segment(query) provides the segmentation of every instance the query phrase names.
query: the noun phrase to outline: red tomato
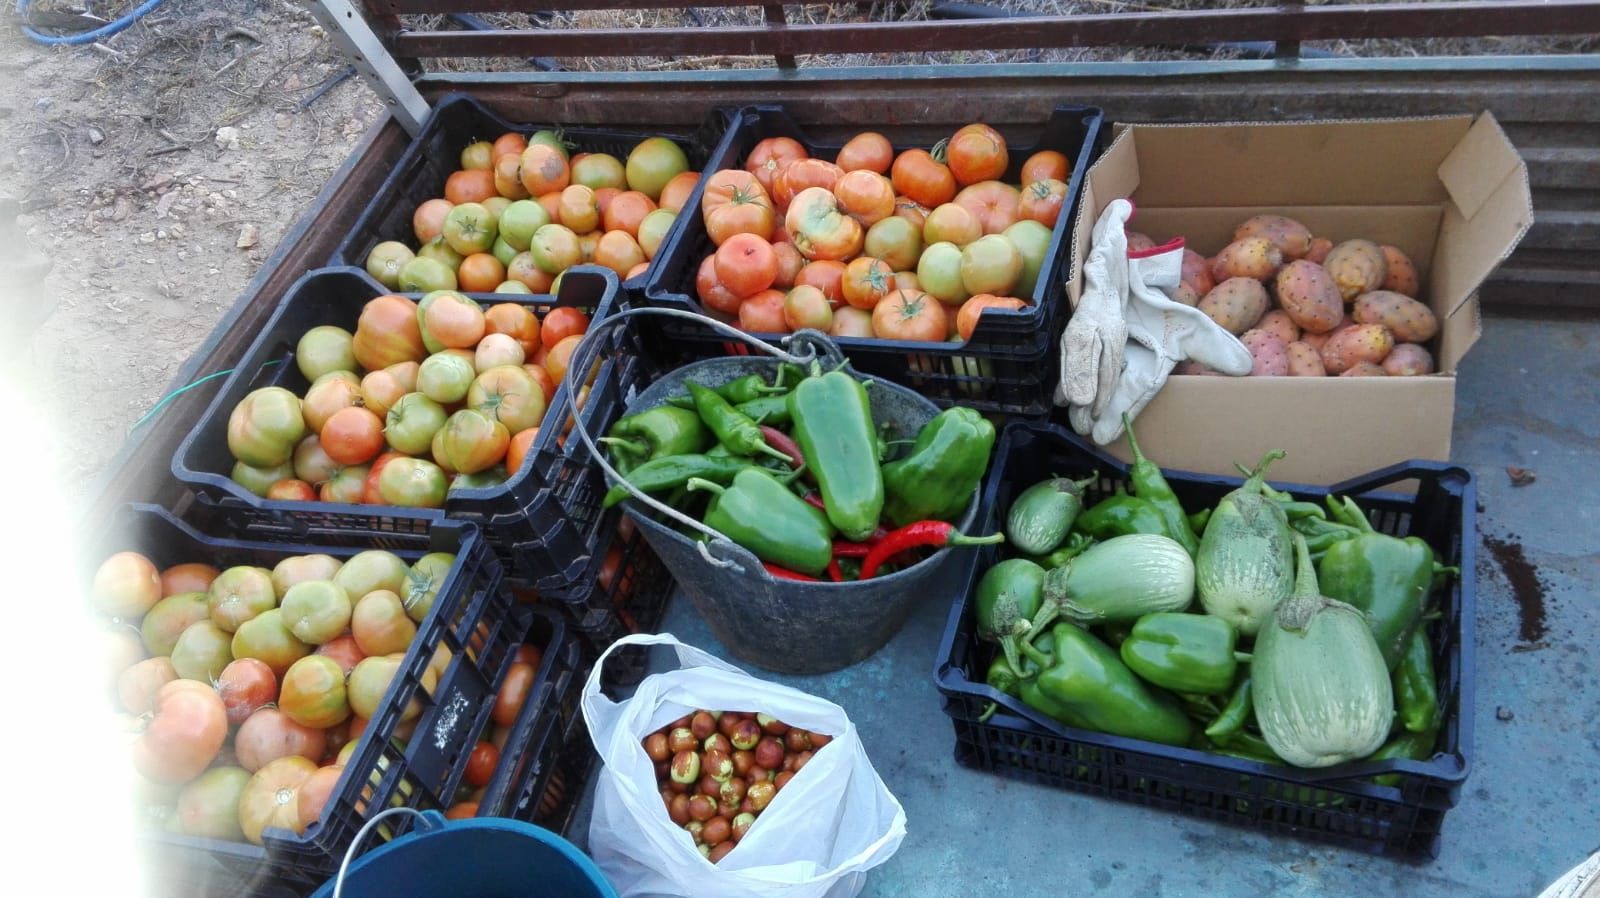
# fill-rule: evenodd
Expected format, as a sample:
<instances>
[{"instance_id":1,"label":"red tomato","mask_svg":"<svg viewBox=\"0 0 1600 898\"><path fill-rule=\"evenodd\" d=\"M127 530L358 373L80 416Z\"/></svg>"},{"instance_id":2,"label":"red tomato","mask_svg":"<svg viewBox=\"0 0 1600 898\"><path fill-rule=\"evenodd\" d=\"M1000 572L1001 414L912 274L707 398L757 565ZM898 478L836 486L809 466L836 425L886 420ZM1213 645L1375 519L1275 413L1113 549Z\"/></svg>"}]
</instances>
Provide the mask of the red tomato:
<instances>
[{"instance_id":1,"label":"red tomato","mask_svg":"<svg viewBox=\"0 0 1600 898\"><path fill-rule=\"evenodd\" d=\"M699 179L699 172L685 171L673 176L663 188L658 204L659 208L665 209L676 212L681 210L689 198Z\"/></svg>"},{"instance_id":2,"label":"red tomato","mask_svg":"<svg viewBox=\"0 0 1600 898\"><path fill-rule=\"evenodd\" d=\"M772 202L763 186L748 171L724 170L713 174L708 180L701 199L701 211L710 239L718 245L737 233L749 233L770 239L773 235L776 217Z\"/></svg>"},{"instance_id":3,"label":"red tomato","mask_svg":"<svg viewBox=\"0 0 1600 898\"><path fill-rule=\"evenodd\" d=\"M526 702L531 688L536 678L537 670L532 664L514 663L508 672L497 694L491 717L495 723L505 727L513 726L520 710Z\"/></svg>"},{"instance_id":4,"label":"red tomato","mask_svg":"<svg viewBox=\"0 0 1600 898\"><path fill-rule=\"evenodd\" d=\"M715 263L716 259L714 254L706 257L702 262L696 277L696 293L701 302L708 308L726 315L736 315L742 298L736 293L723 284L718 276Z\"/></svg>"},{"instance_id":5,"label":"red tomato","mask_svg":"<svg viewBox=\"0 0 1600 898\"><path fill-rule=\"evenodd\" d=\"M490 170L476 169L456 171L447 178L445 189L445 199L454 204L479 203L498 194L494 184L493 174Z\"/></svg>"},{"instance_id":6,"label":"red tomato","mask_svg":"<svg viewBox=\"0 0 1600 898\"><path fill-rule=\"evenodd\" d=\"M846 266L842 284L842 293L846 302L857 308L871 310L894 289L894 274L888 265L878 259L862 256L853 260Z\"/></svg>"},{"instance_id":7,"label":"red tomato","mask_svg":"<svg viewBox=\"0 0 1600 898\"><path fill-rule=\"evenodd\" d=\"M844 263L833 260L819 260L805 265L795 277L795 286L812 286L819 289L835 309L844 303L842 283L846 267Z\"/></svg>"},{"instance_id":8,"label":"red tomato","mask_svg":"<svg viewBox=\"0 0 1600 898\"><path fill-rule=\"evenodd\" d=\"M971 339L984 309L991 308L1018 310L1025 308L1026 304L1020 299L1009 297L1000 297L989 294L981 294L972 297L962 304L956 315L956 329L963 341Z\"/></svg>"},{"instance_id":9,"label":"red tomato","mask_svg":"<svg viewBox=\"0 0 1600 898\"><path fill-rule=\"evenodd\" d=\"M515 476L522 468L527 453L537 438L539 428L535 427L520 431L513 435L508 444L505 459L506 472L510 476ZM545 372L547 379L549 372Z\"/></svg>"},{"instance_id":10,"label":"red tomato","mask_svg":"<svg viewBox=\"0 0 1600 898\"><path fill-rule=\"evenodd\" d=\"M773 244L773 249L777 259L777 271L772 286L779 289L789 289L795 285L795 279L807 261L791 243L783 242Z\"/></svg>"},{"instance_id":11,"label":"red tomato","mask_svg":"<svg viewBox=\"0 0 1600 898\"><path fill-rule=\"evenodd\" d=\"M499 760L499 752L492 743L479 741L470 754L464 777L468 784L479 787L486 786L492 777Z\"/></svg>"},{"instance_id":12,"label":"red tomato","mask_svg":"<svg viewBox=\"0 0 1600 898\"><path fill-rule=\"evenodd\" d=\"M275 701L278 693L277 679L270 666L263 661L253 658L238 658L228 664L223 670L218 679L217 689L226 709L228 724L236 726L243 724L255 711Z\"/></svg>"},{"instance_id":13,"label":"red tomato","mask_svg":"<svg viewBox=\"0 0 1600 898\"><path fill-rule=\"evenodd\" d=\"M324 425L319 435L321 445L330 458L347 465L363 464L376 458L384 449L383 421L374 413L363 407L351 406L335 412Z\"/></svg>"},{"instance_id":14,"label":"red tomato","mask_svg":"<svg viewBox=\"0 0 1600 898\"><path fill-rule=\"evenodd\" d=\"M419 242L425 244L442 235L445 220L454 205L451 201L441 198L433 198L425 201L418 206L413 215L413 230Z\"/></svg>"},{"instance_id":15,"label":"red tomato","mask_svg":"<svg viewBox=\"0 0 1600 898\"><path fill-rule=\"evenodd\" d=\"M1065 181L1069 173L1070 161L1066 156L1059 152L1051 150L1045 150L1034 153L1022 165L1019 181L1022 185L1029 185L1038 181L1050 179Z\"/></svg>"},{"instance_id":16,"label":"red tomato","mask_svg":"<svg viewBox=\"0 0 1600 898\"><path fill-rule=\"evenodd\" d=\"M805 189L816 187L832 192L844 173L835 163L813 158L796 161L786 167L774 177L772 197L779 209L786 209L796 196Z\"/></svg>"},{"instance_id":17,"label":"red tomato","mask_svg":"<svg viewBox=\"0 0 1600 898\"><path fill-rule=\"evenodd\" d=\"M960 129L949 140L946 146L946 163L958 184L967 185L1000 178L1004 175L1008 162L1008 152L1005 138L987 124L971 124Z\"/></svg>"},{"instance_id":18,"label":"red tomato","mask_svg":"<svg viewBox=\"0 0 1600 898\"><path fill-rule=\"evenodd\" d=\"M833 191L841 209L865 227L869 227L877 222L893 215L895 210L895 191L888 178L870 171L858 170L844 175L834 184Z\"/></svg>"},{"instance_id":19,"label":"red tomato","mask_svg":"<svg viewBox=\"0 0 1600 898\"><path fill-rule=\"evenodd\" d=\"M579 309L571 307L559 307L549 311L542 324L541 341L544 346L553 346L566 337L585 333L589 325L588 316Z\"/></svg>"},{"instance_id":20,"label":"red tomato","mask_svg":"<svg viewBox=\"0 0 1600 898\"><path fill-rule=\"evenodd\" d=\"M194 681L174 680L161 687L155 697L153 718L134 743L132 750L132 765L140 775L152 782L175 785L189 781L205 770L220 751L228 731L227 712L222 700L209 685Z\"/></svg>"},{"instance_id":21,"label":"red tomato","mask_svg":"<svg viewBox=\"0 0 1600 898\"><path fill-rule=\"evenodd\" d=\"M793 139L785 137L766 138L757 143L746 159L744 167L761 185L769 194L773 189L777 175L791 163L808 158L809 154L801 143Z\"/></svg>"},{"instance_id":22,"label":"red tomato","mask_svg":"<svg viewBox=\"0 0 1600 898\"><path fill-rule=\"evenodd\" d=\"M207 591L211 582L221 573L218 569L208 564L200 563L183 563L172 566L161 572L160 577L162 598L176 594L197 591Z\"/></svg>"},{"instance_id":23,"label":"red tomato","mask_svg":"<svg viewBox=\"0 0 1600 898\"><path fill-rule=\"evenodd\" d=\"M1058 221L1066 196L1067 186L1064 182L1054 179L1045 179L1029 183L1022 192L1018 211L1021 218L1034 220L1052 229Z\"/></svg>"},{"instance_id":24,"label":"red tomato","mask_svg":"<svg viewBox=\"0 0 1600 898\"><path fill-rule=\"evenodd\" d=\"M421 362L428 354L423 342L417 316L416 304L403 296L386 295L373 299L364 306L352 342L352 349L358 363L366 370L379 370L403 362Z\"/></svg>"},{"instance_id":25,"label":"red tomato","mask_svg":"<svg viewBox=\"0 0 1600 898\"><path fill-rule=\"evenodd\" d=\"M785 294L781 291L768 289L749 297L742 301L739 307L739 328L752 333L787 333L789 329L784 318L784 302Z\"/></svg>"},{"instance_id":26,"label":"red tomato","mask_svg":"<svg viewBox=\"0 0 1600 898\"><path fill-rule=\"evenodd\" d=\"M249 716L241 725L235 737L234 748L241 767L252 772L279 758L290 756L298 756L311 760L320 760L326 752L326 735L323 730L304 726L295 722L277 708L261 708Z\"/></svg>"},{"instance_id":27,"label":"red tomato","mask_svg":"<svg viewBox=\"0 0 1600 898\"><path fill-rule=\"evenodd\" d=\"M863 132L850 139L841 149L836 158L836 163L846 172L864 170L882 174L888 173L894 157L893 147L885 136L876 132Z\"/></svg>"},{"instance_id":28,"label":"red tomato","mask_svg":"<svg viewBox=\"0 0 1600 898\"><path fill-rule=\"evenodd\" d=\"M317 491L307 482L293 478L276 481L268 488L265 498L278 501L317 501Z\"/></svg>"},{"instance_id":29,"label":"red tomato","mask_svg":"<svg viewBox=\"0 0 1600 898\"><path fill-rule=\"evenodd\" d=\"M771 287L777 275L778 260L772 245L764 238L751 234L739 234L731 237L719 247L714 255L716 278L731 292L741 297L747 297Z\"/></svg>"},{"instance_id":30,"label":"red tomato","mask_svg":"<svg viewBox=\"0 0 1600 898\"><path fill-rule=\"evenodd\" d=\"M451 806L445 813L446 820L454 820L472 819L478 815L479 802L462 802Z\"/></svg>"},{"instance_id":31,"label":"red tomato","mask_svg":"<svg viewBox=\"0 0 1600 898\"><path fill-rule=\"evenodd\" d=\"M934 208L953 199L957 189L956 181L949 168L935 159L926 150L912 149L901 153L894 161L891 170L891 179L897 194L906 196L922 206Z\"/></svg>"},{"instance_id":32,"label":"red tomato","mask_svg":"<svg viewBox=\"0 0 1600 898\"><path fill-rule=\"evenodd\" d=\"M318 646L314 654L332 658L347 675L366 655L353 635L344 635ZM359 602L356 607L360 607Z\"/></svg>"}]
</instances>

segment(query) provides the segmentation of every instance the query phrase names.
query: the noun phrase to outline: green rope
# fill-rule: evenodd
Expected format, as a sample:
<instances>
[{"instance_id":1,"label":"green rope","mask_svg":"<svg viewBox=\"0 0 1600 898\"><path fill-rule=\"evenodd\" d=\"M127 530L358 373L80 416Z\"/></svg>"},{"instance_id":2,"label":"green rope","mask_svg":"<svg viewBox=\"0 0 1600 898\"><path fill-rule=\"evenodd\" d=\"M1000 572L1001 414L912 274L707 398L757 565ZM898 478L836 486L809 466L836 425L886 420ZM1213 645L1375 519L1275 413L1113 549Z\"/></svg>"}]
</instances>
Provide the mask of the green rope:
<instances>
[{"instance_id":1,"label":"green rope","mask_svg":"<svg viewBox=\"0 0 1600 898\"><path fill-rule=\"evenodd\" d=\"M130 431L137 429L159 414L169 403L185 393L212 380L233 373L234 369L230 368L207 375L168 394L159 401L130 427ZM283 359L266 362L262 367L281 364Z\"/></svg>"}]
</instances>

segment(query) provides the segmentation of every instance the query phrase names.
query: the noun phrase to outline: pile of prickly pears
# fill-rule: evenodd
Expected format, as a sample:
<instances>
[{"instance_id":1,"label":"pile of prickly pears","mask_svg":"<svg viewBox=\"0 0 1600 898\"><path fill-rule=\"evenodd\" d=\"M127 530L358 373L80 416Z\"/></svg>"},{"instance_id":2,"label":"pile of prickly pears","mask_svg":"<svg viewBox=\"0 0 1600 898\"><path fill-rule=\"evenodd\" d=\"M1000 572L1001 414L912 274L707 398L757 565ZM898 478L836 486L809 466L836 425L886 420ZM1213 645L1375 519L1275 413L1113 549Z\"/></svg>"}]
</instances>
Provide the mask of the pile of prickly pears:
<instances>
[{"instance_id":1,"label":"pile of prickly pears","mask_svg":"<svg viewBox=\"0 0 1600 898\"><path fill-rule=\"evenodd\" d=\"M1252 376L1410 376L1434 373L1434 358L1424 344L1438 334L1438 319L1426 303L1417 299L1420 283L1414 263L1398 248L1358 238L1336 243L1313 235L1304 224L1282 215L1262 214L1247 219L1234 230L1233 241L1209 259L1185 248L1181 281L1174 299L1197 307L1243 342L1253 357ZM1157 245L1147 235L1129 232L1130 250ZM1193 361L1178 367L1178 374L1216 374Z\"/></svg>"}]
</instances>

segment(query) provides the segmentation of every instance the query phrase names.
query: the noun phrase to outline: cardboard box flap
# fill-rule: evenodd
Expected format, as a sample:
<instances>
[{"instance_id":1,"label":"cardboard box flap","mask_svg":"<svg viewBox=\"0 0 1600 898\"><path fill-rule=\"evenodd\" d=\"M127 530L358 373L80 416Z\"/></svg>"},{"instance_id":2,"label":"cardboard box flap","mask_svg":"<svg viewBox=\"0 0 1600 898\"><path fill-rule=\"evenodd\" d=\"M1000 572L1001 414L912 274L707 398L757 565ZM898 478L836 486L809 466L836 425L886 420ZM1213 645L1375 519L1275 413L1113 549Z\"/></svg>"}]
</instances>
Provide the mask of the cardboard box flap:
<instances>
[{"instance_id":1,"label":"cardboard box flap","mask_svg":"<svg viewBox=\"0 0 1600 898\"><path fill-rule=\"evenodd\" d=\"M1093 227L1103 209L1113 199L1131 196L1139 185L1139 167L1134 132L1122 129L1107 149L1089 170L1084 180L1078 215L1074 222L1073 241L1067 286L1070 307L1076 308L1082 293L1082 267L1091 248Z\"/></svg>"},{"instance_id":2,"label":"cardboard box flap","mask_svg":"<svg viewBox=\"0 0 1600 898\"><path fill-rule=\"evenodd\" d=\"M1473 125L1473 117L1463 115L1431 118L1201 125L1136 125L1140 199L1145 205L1166 207L1322 205L1331 202L1346 205L1427 205L1444 203L1447 199L1437 171ZM1373 151L1404 146L1405 153Z\"/></svg>"},{"instance_id":3,"label":"cardboard box flap","mask_svg":"<svg viewBox=\"0 0 1600 898\"><path fill-rule=\"evenodd\" d=\"M1527 167L1490 113L1484 113L1438 168L1438 177L1452 200L1446 209L1432 266L1431 289L1434 308L1443 310L1445 317L1454 316L1495 268L1513 252L1533 222L1533 212Z\"/></svg>"}]
</instances>

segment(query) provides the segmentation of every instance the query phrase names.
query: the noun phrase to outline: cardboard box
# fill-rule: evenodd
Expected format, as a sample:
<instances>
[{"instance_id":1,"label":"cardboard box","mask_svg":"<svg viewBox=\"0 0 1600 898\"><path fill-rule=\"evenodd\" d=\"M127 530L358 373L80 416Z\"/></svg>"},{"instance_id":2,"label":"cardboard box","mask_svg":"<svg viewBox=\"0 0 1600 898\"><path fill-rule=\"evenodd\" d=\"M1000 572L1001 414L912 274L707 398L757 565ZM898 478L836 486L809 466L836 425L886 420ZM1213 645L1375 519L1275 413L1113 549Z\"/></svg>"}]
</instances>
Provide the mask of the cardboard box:
<instances>
[{"instance_id":1,"label":"cardboard box","mask_svg":"<svg viewBox=\"0 0 1600 898\"><path fill-rule=\"evenodd\" d=\"M1526 233L1533 216L1527 168L1491 115L1311 123L1255 123L1208 125L1118 125L1113 144L1087 174L1073 250L1069 299L1077 305L1093 224L1111 200L1130 196L1138 209L1129 226L1161 242L1182 235L1196 252L1212 256L1230 241L1234 227L1252 214L1272 212L1291 216L1333 242L1359 237L1397 246L1413 259L1421 276L1423 296L1440 319L1441 333L1430 344L1440 373L1410 378L1305 378L1173 376L1134 424L1144 451L1167 467L1219 474L1234 474L1234 461L1253 465L1266 449L1283 448L1288 455L1270 470L1274 479L1326 485L1411 458L1449 459L1457 366L1481 334L1476 290ZM1108 448L1121 459L1129 458L1124 438Z\"/></svg>"}]
</instances>

